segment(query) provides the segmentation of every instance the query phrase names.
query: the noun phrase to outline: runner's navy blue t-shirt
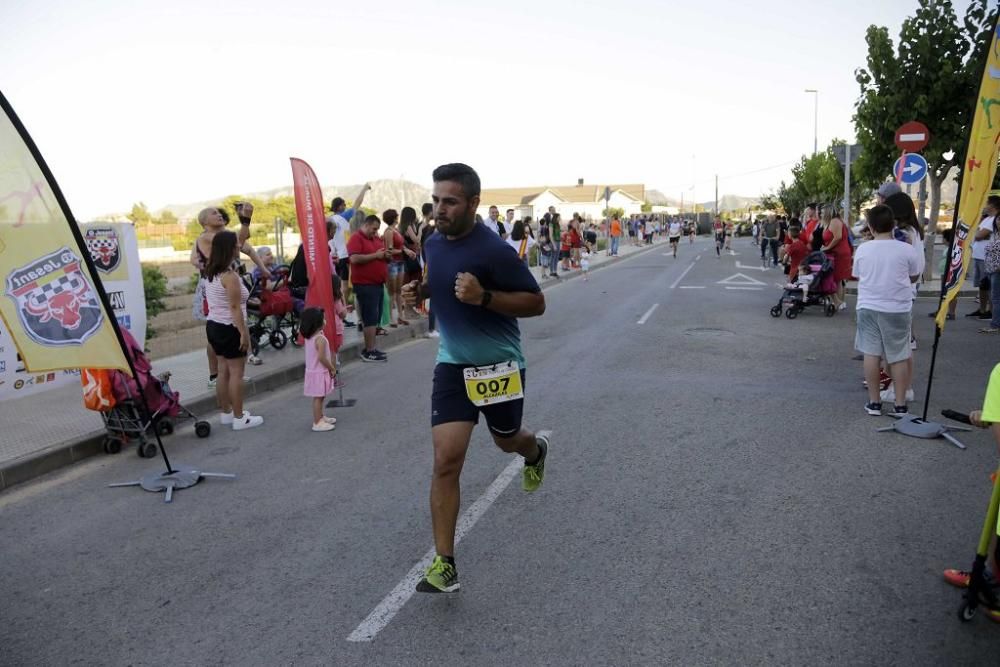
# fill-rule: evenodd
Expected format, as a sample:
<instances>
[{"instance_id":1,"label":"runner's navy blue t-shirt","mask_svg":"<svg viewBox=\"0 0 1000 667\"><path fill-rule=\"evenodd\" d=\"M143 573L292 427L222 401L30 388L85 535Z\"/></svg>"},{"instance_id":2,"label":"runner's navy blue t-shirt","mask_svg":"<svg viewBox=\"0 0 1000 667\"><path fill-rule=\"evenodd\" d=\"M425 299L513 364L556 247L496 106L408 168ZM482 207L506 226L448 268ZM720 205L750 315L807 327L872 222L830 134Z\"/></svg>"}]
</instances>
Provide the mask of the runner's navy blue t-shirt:
<instances>
[{"instance_id":1,"label":"runner's navy blue t-shirt","mask_svg":"<svg viewBox=\"0 0 1000 667\"><path fill-rule=\"evenodd\" d=\"M425 246L427 280L430 293L431 305L440 335L440 342L437 362L462 365L483 365L512 360L525 367L517 320L477 305L462 304L455 296L456 275L463 272L474 274L484 289L505 292L539 292L540 288L524 262L519 259L515 250L484 225L477 223L468 235L451 241L442 233L435 233L427 239Z\"/></svg>"}]
</instances>

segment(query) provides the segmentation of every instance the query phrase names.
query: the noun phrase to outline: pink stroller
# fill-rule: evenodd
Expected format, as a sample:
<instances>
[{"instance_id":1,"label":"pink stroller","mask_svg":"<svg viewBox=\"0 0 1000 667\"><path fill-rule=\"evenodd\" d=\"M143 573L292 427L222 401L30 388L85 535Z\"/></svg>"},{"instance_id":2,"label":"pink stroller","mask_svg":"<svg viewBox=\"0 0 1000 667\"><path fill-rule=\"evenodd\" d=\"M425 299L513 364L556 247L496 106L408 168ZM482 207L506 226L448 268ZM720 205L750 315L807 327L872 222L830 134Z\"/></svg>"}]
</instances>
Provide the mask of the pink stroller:
<instances>
[{"instance_id":1,"label":"pink stroller","mask_svg":"<svg viewBox=\"0 0 1000 667\"><path fill-rule=\"evenodd\" d=\"M195 419L195 431L198 437L203 438L210 436L211 426L207 421L200 420L180 403L178 394L169 387L169 372L157 377L153 375L151 365L143 350L127 329L121 328L128 352L138 377L134 378L121 371L111 371L112 391L117 404L109 410L101 412L107 431L104 441L105 453L118 453L125 443L133 439L138 440L137 452L140 457L149 458L157 455L157 445L148 438L153 428L161 435L168 435L174 431L174 418L182 416ZM140 398L140 390L145 398L146 406ZM147 412L146 404L151 412Z\"/></svg>"}]
</instances>

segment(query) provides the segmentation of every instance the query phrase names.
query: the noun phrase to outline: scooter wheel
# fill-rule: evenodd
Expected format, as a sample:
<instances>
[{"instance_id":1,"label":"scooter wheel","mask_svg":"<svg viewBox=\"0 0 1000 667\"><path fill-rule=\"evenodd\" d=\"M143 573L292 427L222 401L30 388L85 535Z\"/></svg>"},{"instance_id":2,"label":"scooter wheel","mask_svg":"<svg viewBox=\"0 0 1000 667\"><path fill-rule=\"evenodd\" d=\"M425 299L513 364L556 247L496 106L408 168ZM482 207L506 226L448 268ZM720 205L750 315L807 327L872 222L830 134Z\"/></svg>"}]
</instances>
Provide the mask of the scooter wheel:
<instances>
[{"instance_id":1,"label":"scooter wheel","mask_svg":"<svg viewBox=\"0 0 1000 667\"><path fill-rule=\"evenodd\" d=\"M211 431L211 426L209 422L205 421L198 421L195 425L195 432L198 438L206 438L210 435Z\"/></svg>"},{"instance_id":2,"label":"scooter wheel","mask_svg":"<svg viewBox=\"0 0 1000 667\"><path fill-rule=\"evenodd\" d=\"M770 309L770 315L773 317L777 318L781 316L781 306L779 305L775 306Z\"/></svg>"},{"instance_id":3,"label":"scooter wheel","mask_svg":"<svg viewBox=\"0 0 1000 667\"><path fill-rule=\"evenodd\" d=\"M977 608L969 603L970 602L964 600L958 611L958 616L961 621L968 622L974 618L977 612Z\"/></svg>"}]
</instances>

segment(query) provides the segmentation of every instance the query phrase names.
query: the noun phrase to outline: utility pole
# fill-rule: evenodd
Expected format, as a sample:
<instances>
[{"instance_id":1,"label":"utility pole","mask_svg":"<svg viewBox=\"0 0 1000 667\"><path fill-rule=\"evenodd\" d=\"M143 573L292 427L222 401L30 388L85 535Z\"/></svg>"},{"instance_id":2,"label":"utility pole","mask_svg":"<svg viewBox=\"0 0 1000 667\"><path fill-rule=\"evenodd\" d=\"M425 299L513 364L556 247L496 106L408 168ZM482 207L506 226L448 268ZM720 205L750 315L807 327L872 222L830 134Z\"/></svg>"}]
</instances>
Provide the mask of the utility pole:
<instances>
[{"instance_id":1,"label":"utility pole","mask_svg":"<svg viewBox=\"0 0 1000 667\"><path fill-rule=\"evenodd\" d=\"M848 140L845 147L845 172L844 189L845 191L843 209L843 223L850 229L850 187L851 161L851 145Z\"/></svg>"},{"instance_id":2,"label":"utility pole","mask_svg":"<svg viewBox=\"0 0 1000 667\"><path fill-rule=\"evenodd\" d=\"M810 93L814 95L814 146L813 157L818 153L818 93L819 93L818 89L805 89L805 93Z\"/></svg>"},{"instance_id":3,"label":"utility pole","mask_svg":"<svg viewBox=\"0 0 1000 667\"><path fill-rule=\"evenodd\" d=\"M718 176L716 173L715 178L715 190L714 211L714 215L717 216L719 215L718 198Z\"/></svg>"}]
</instances>

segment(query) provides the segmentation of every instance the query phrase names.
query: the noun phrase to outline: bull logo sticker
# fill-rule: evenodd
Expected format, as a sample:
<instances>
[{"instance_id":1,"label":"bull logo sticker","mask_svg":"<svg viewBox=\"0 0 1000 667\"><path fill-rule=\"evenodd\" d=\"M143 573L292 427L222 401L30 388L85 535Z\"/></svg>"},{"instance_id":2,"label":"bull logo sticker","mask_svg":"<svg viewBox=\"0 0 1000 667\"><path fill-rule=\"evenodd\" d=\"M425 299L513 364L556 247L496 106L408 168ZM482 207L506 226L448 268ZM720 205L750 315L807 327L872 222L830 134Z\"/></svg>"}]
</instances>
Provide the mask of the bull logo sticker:
<instances>
[{"instance_id":1,"label":"bull logo sticker","mask_svg":"<svg viewBox=\"0 0 1000 667\"><path fill-rule=\"evenodd\" d=\"M103 273L110 273L117 269L121 261L121 255L118 234L113 228L107 227L88 228L85 233L85 240L88 251L97 269Z\"/></svg>"},{"instance_id":2,"label":"bull logo sticker","mask_svg":"<svg viewBox=\"0 0 1000 667\"><path fill-rule=\"evenodd\" d=\"M21 323L29 337L40 345L49 346L81 345L102 326L104 315L98 295L81 269L81 259L68 248L65 247L14 270L6 277L6 294L15 301Z\"/></svg>"}]
</instances>

